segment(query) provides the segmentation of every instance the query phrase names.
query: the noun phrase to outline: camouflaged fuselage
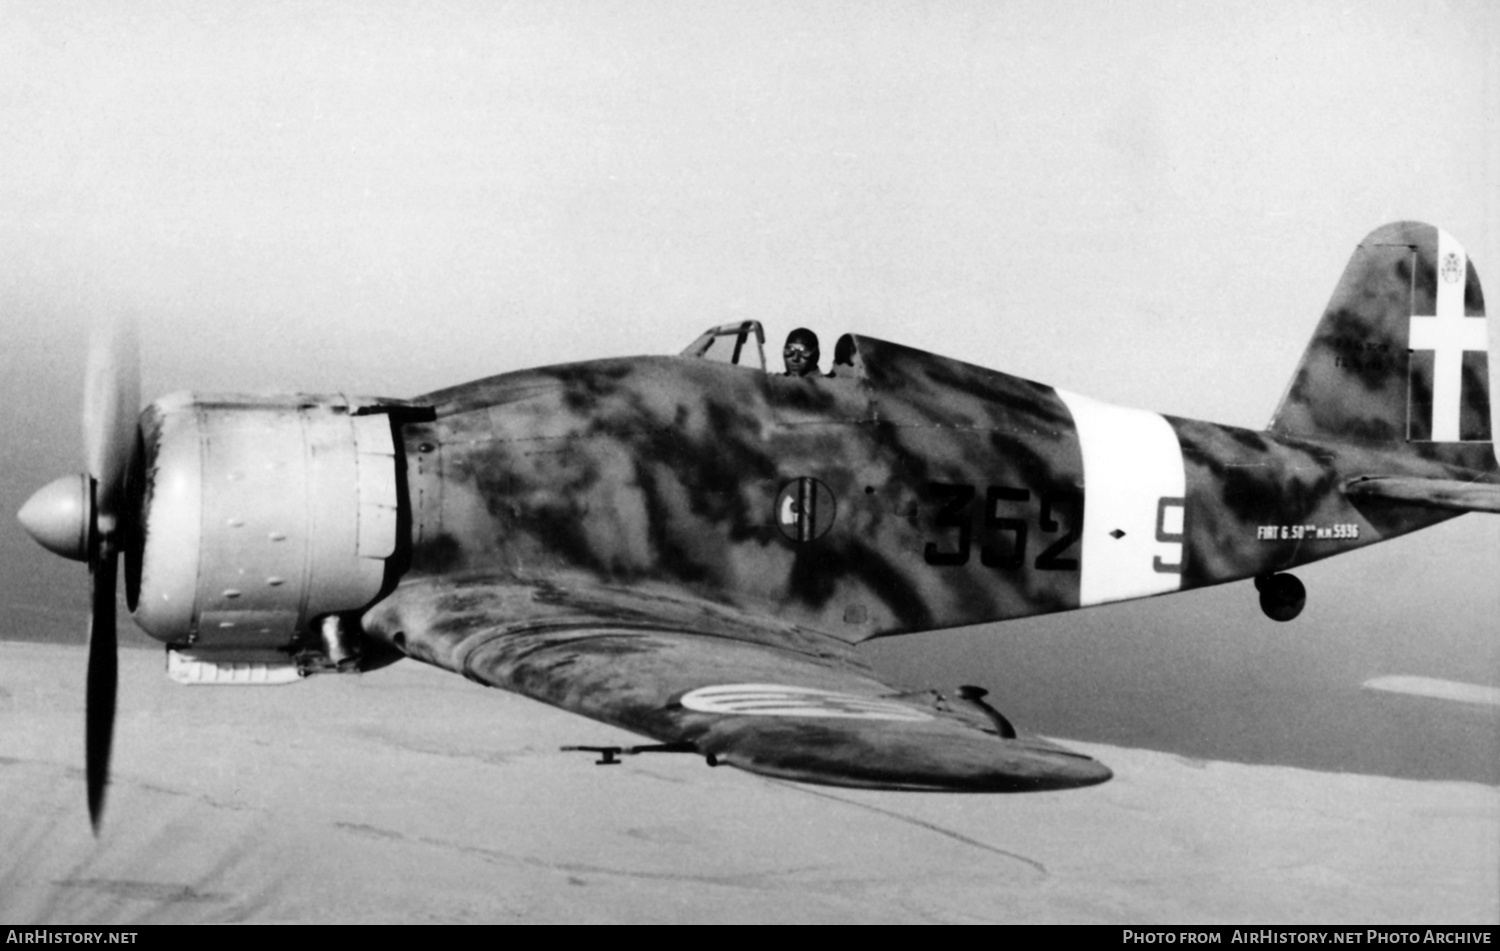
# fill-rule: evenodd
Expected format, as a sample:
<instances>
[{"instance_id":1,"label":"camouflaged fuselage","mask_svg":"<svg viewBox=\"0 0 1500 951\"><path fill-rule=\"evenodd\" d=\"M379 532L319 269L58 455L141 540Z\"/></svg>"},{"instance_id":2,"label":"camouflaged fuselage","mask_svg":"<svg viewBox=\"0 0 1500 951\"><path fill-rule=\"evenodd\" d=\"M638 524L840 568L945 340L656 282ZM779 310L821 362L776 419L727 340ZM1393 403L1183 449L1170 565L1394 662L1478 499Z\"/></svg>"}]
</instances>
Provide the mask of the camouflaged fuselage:
<instances>
[{"instance_id":1,"label":"camouflaged fuselage","mask_svg":"<svg viewBox=\"0 0 1500 951\"><path fill-rule=\"evenodd\" d=\"M1453 512L1346 498L1344 483L1365 475L1471 479L1478 474L1460 464L1365 444L1318 441L1108 407L1025 380L871 338L856 338L855 362L835 378L793 378L687 357L618 358L507 374L430 395L435 419L403 427L411 517L410 579L482 576L522 587L569 581L676 592L837 635L847 641L1021 617L1265 575L1451 519Z\"/></svg>"}]
</instances>

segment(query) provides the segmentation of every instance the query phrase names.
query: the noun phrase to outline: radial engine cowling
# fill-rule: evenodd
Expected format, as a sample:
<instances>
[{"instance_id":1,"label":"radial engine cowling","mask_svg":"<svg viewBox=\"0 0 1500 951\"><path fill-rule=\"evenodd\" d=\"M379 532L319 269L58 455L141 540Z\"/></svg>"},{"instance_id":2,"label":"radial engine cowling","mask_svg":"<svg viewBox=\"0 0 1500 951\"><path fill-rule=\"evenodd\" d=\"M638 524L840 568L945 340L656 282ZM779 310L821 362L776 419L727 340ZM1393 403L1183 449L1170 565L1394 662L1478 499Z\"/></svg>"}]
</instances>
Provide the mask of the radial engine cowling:
<instances>
[{"instance_id":1,"label":"radial engine cowling","mask_svg":"<svg viewBox=\"0 0 1500 951\"><path fill-rule=\"evenodd\" d=\"M136 622L159 641L209 652L285 650L320 617L363 609L394 585L400 523L394 403L350 401L341 396L213 397L177 394L157 400L143 413L144 486L136 549L127 567L128 590Z\"/></svg>"}]
</instances>

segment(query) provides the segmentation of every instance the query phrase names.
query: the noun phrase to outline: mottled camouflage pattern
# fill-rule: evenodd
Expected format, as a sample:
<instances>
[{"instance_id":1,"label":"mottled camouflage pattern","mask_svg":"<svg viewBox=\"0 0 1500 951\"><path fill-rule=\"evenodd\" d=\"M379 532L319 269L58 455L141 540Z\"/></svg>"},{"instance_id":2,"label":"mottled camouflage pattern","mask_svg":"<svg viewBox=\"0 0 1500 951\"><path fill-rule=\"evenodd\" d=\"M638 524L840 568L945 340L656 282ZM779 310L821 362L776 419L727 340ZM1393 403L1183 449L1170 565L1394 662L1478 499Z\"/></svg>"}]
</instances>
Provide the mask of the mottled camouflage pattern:
<instances>
[{"instance_id":1,"label":"mottled camouflage pattern","mask_svg":"<svg viewBox=\"0 0 1500 951\"><path fill-rule=\"evenodd\" d=\"M676 698L702 684L764 682L822 686L861 696L892 696L847 647L869 638L1080 608L1083 543L1069 542L1092 516L1078 428L1068 404L1050 387L869 337L846 337L835 349L853 359L832 378L791 378L685 356L595 361L512 373L430 395L431 420L403 424L410 539L401 586L364 616L366 630L417 658L761 772L803 779L900 788L1006 789L1088 784L1109 775L1098 765L1032 740L1006 740L971 703L936 694L902 695L902 701L936 713L930 725L690 715ZM1472 486L1500 484L1490 443L1408 442L1408 380L1422 381L1406 356L1405 322L1430 301L1435 241L1425 226L1402 225L1376 231L1347 271L1270 430L1263 432L1167 417L1182 456L1181 590L1266 575L1454 518ZM780 516L815 502L797 530L786 530ZM1299 524L1340 529L1337 537L1282 532ZM1467 430L1489 429L1486 410L1465 409ZM1480 308L1477 279L1469 269L1468 307ZM974 495L963 519L954 519L962 489ZM1469 394L1488 384L1482 373L1468 381ZM1357 349L1381 361L1345 359Z\"/></svg>"},{"instance_id":2,"label":"mottled camouflage pattern","mask_svg":"<svg viewBox=\"0 0 1500 951\"><path fill-rule=\"evenodd\" d=\"M1068 410L1049 387L870 338L858 338L857 374L837 379L792 379L693 359L652 357L602 361L511 374L434 395L437 421L405 427L413 532L411 576L475 574L524 586L562 578L570 583L651 586L833 634L848 641L1078 608L1078 571L986 566L978 554L987 537L974 531L972 558L957 567L928 564L924 550L954 548L958 532L940 523L945 499L932 484L1004 485L1055 497L1088 497L1077 440ZM1169 417L1181 445L1187 478L1183 588L1215 584L1293 567L1443 521L1454 512L1346 498L1343 487L1351 479L1374 475L1467 480L1493 477L1438 458L1438 449L1308 439ZM830 531L815 541L795 542L777 526L777 493L799 477L814 477L830 487L837 507ZM1304 523L1359 525L1358 538L1261 541L1258 526ZM1060 528L1046 532L1037 506L1021 507L1030 539L1052 539L1077 526L1077 510L1052 513Z\"/></svg>"},{"instance_id":3,"label":"mottled camouflage pattern","mask_svg":"<svg viewBox=\"0 0 1500 951\"><path fill-rule=\"evenodd\" d=\"M1426 443L1423 410L1430 412L1432 373L1431 353L1408 348L1411 316L1435 314L1439 278L1438 228L1407 221L1376 229L1359 244L1336 288L1292 382L1268 428L1273 433L1387 446L1404 444L1410 453L1444 459L1472 469L1485 470L1495 468L1490 428L1488 361L1481 353L1465 354L1461 437L1469 443ZM1484 316L1483 296L1477 271L1470 260L1462 277L1463 312L1470 317Z\"/></svg>"},{"instance_id":4,"label":"mottled camouflage pattern","mask_svg":"<svg viewBox=\"0 0 1500 951\"><path fill-rule=\"evenodd\" d=\"M660 585L744 610L828 630L848 640L1066 608L1076 604L1076 580L1058 572L997 578L992 571L933 568L923 560L924 545L953 533L933 530L930 480L1009 480L1019 485L1078 484L1081 472L1065 409L1046 388L890 345L861 340L862 348L888 355L877 378L794 379L685 358L633 358L518 373L437 395L437 421L406 431L413 510L413 574L478 572L523 583L561 576L615 584ZM814 542L794 542L777 527L777 496L784 485L808 475L829 486L837 506L832 529ZM900 388L904 399L891 401L880 387Z\"/></svg>"},{"instance_id":5,"label":"mottled camouflage pattern","mask_svg":"<svg viewBox=\"0 0 1500 951\"><path fill-rule=\"evenodd\" d=\"M1180 439L1188 471L1187 550L1183 586L1187 588L1216 584L1286 569L1402 535L1455 517L1458 512L1345 497L1344 485L1353 479L1378 475L1429 479L1494 480L1494 476L1425 457L1359 443L1317 442L1168 417ZM1349 523L1359 525L1359 538L1256 541L1255 526L1301 523L1328 524Z\"/></svg>"},{"instance_id":6,"label":"mottled camouflage pattern","mask_svg":"<svg viewBox=\"0 0 1500 951\"><path fill-rule=\"evenodd\" d=\"M595 719L692 750L716 763L787 779L883 789L1012 792L1070 788L1104 782L1111 772L1099 763L1033 736L1001 738L989 717L973 703L933 691L900 692L880 681L846 645L818 633L738 614L680 594L652 593L629 587L499 583L484 577L412 583L371 612L366 624L419 659ZM898 704L917 713L909 718L842 718L719 714L687 709L676 698L705 684L787 684Z\"/></svg>"}]
</instances>

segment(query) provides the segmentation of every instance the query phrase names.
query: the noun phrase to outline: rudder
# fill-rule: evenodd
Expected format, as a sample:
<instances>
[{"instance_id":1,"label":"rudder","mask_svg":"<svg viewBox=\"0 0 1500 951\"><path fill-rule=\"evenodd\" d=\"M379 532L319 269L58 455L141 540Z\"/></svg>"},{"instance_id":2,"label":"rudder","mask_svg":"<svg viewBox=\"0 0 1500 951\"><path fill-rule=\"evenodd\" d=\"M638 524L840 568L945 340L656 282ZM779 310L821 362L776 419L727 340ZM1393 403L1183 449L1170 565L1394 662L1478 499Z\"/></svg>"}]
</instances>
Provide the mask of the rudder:
<instances>
[{"instance_id":1,"label":"rudder","mask_svg":"<svg viewBox=\"0 0 1500 951\"><path fill-rule=\"evenodd\" d=\"M1476 468L1496 469L1489 397L1489 332L1478 275L1462 246L1450 235L1430 225L1404 221L1379 228L1364 239L1353 254L1268 430L1279 434L1410 446L1412 450Z\"/></svg>"}]
</instances>

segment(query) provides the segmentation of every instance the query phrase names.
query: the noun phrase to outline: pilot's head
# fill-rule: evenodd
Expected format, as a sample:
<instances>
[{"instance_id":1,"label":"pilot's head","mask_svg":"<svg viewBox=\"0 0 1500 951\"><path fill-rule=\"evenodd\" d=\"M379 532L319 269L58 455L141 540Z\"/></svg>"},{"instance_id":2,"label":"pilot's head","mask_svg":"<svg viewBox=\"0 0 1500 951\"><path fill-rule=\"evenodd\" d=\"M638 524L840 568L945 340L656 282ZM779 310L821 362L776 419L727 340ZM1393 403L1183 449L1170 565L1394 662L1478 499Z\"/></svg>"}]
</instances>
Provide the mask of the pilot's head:
<instances>
[{"instance_id":1,"label":"pilot's head","mask_svg":"<svg viewBox=\"0 0 1500 951\"><path fill-rule=\"evenodd\" d=\"M820 355L817 335L805 328L799 328L788 334L783 353L787 376L804 377L817 372Z\"/></svg>"}]
</instances>

